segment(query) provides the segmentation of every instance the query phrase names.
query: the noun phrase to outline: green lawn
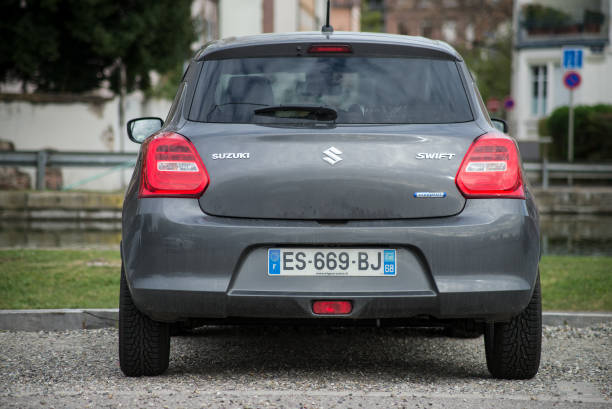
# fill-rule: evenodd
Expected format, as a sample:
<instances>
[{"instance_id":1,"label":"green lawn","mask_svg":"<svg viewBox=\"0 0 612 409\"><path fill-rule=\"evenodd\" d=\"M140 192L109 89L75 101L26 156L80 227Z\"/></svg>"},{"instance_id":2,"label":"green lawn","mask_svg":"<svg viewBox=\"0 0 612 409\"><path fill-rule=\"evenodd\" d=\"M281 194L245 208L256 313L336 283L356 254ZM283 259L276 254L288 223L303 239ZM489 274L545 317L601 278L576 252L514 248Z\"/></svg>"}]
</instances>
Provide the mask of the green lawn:
<instances>
[{"instance_id":1,"label":"green lawn","mask_svg":"<svg viewBox=\"0 0 612 409\"><path fill-rule=\"evenodd\" d=\"M117 307L119 282L120 258L118 251L84 250L0 250L0 309L79 308L106 308ZM540 264L543 295L543 306L545 310L588 311L612 311L612 257L545 256Z\"/></svg>"},{"instance_id":2,"label":"green lawn","mask_svg":"<svg viewBox=\"0 0 612 409\"><path fill-rule=\"evenodd\" d=\"M612 311L612 257L559 256L546 256L541 259L540 267L543 298L543 310L590 311Z\"/></svg>"},{"instance_id":3,"label":"green lawn","mask_svg":"<svg viewBox=\"0 0 612 409\"><path fill-rule=\"evenodd\" d=\"M117 250L0 250L0 309L85 308L110 308L118 306L118 294L120 274L120 255Z\"/></svg>"}]
</instances>

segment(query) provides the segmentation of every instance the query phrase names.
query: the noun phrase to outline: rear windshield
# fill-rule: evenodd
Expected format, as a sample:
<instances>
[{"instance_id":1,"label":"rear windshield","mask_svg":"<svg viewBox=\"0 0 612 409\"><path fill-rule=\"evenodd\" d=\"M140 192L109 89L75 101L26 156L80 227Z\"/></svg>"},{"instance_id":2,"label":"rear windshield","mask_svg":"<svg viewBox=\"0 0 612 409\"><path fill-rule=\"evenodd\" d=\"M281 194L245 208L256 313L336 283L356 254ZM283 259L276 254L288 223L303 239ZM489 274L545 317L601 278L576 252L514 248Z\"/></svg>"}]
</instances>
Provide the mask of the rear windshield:
<instances>
[{"instance_id":1,"label":"rear windshield","mask_svg":"<svg viewBox=\"0 0 612 409\"><path fill-rule=\"evenodd\" d=\"M215 60L205 62L196 90L189 117L194 121L224 123L274 123L303 122L308 120L301 118L292 118L288 115L263 115L254 113L257 109L273 106L319 106L334 109L337 113L336 124L384 124L451 123L471 121L473 118L456 63L448 60L413 58L343 57L268 57Z\"/></svg>"}]
</instances>

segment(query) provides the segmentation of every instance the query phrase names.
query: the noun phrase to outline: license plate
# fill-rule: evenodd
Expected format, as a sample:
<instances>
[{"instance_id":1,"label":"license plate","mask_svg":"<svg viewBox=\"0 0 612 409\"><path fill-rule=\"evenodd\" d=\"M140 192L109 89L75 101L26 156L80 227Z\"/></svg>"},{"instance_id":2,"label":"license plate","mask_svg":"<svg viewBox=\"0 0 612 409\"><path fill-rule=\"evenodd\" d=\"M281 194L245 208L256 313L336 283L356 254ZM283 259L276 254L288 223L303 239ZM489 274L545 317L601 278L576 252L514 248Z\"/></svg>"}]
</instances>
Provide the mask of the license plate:
<instances>
[{"instance_id":1,"label":"license plate","mask_svg":"<svg viewBox=\"0 0 612 409\"><path fill-rule=\"evenodd\" d=\"M268 250L268 275L273 276L395 276L397 272L396 265L396 249L365 249L343 248L324 249L302 248L273 248Z\"/></svg>"}]
</instances>

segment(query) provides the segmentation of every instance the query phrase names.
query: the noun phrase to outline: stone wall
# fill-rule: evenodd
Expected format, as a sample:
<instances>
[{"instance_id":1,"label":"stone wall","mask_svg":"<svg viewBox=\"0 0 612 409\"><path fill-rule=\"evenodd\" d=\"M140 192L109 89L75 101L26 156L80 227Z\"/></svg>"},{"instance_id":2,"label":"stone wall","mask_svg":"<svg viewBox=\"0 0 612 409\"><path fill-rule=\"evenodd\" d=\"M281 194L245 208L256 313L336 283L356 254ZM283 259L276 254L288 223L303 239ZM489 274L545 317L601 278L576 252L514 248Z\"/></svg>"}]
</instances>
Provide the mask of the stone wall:
<instances>
[{"instance_id":1,"label":"stone wall","mask_svg":"<svg viewBox=\"0 0 612 409\"><path fill-rule=\"evenodd\" d=\"M533 189L540 213L547 214L612 214L612 187L555 187L545 190L541 188Z\"/></svg>"},{"instance_id":2,"label":"stone wall","mask_svg":"<svg viewBox=\"0 0 612 409\"><path fill-rule=\"evenodd\" d=\"M31 221L104 222L120 223L123 198L123 194L117 193L108 193L31 191L27 192L9 191L0 191L0 226L20 220ZM587 188L575 187L573 188L553 188L546 190L534 189L539 209L542 214L612 214L612 187Z\"/></svg>"}]
</instances>

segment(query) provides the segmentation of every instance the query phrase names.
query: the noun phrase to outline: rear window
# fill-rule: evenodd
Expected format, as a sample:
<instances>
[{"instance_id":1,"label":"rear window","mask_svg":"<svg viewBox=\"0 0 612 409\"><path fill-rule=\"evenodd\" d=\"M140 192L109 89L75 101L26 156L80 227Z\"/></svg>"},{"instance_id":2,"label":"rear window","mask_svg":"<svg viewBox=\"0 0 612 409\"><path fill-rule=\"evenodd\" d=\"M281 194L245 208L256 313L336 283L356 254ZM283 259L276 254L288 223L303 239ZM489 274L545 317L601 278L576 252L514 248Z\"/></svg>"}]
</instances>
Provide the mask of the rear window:
<instances>
[{"instance_id":1,"label":"rear window","mask_svg":"<svg viewBox=\"0 0 612 409\"><path fill-rule=\"evenodd\" d=\"M256 109L271 106L320 106L330 108L337 112L336 124L384 124L451 123L471 121L473 118L456 63L448 60L415 58L344 57L267 57L214 60L205 62L196 90L189 119L204 122L229 123L280 123L309 121L305 119L255 114Z\"/></svg>"}]
</instances>

